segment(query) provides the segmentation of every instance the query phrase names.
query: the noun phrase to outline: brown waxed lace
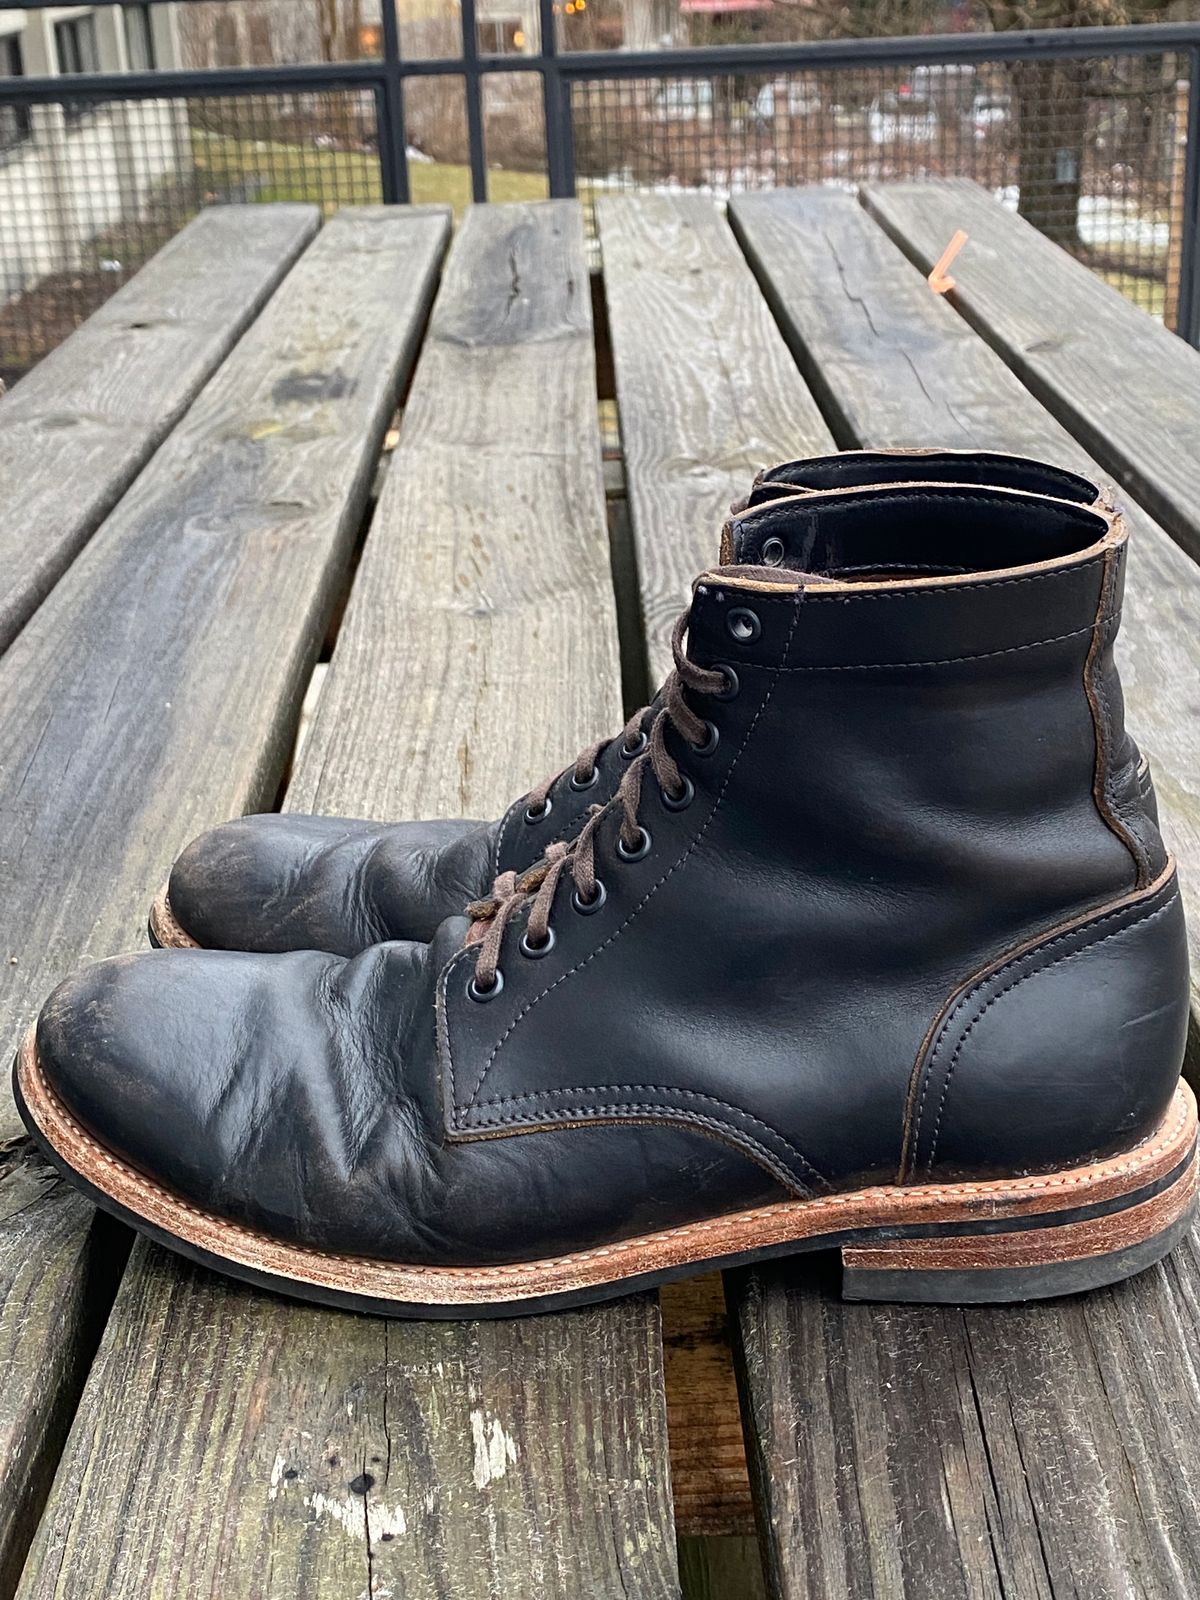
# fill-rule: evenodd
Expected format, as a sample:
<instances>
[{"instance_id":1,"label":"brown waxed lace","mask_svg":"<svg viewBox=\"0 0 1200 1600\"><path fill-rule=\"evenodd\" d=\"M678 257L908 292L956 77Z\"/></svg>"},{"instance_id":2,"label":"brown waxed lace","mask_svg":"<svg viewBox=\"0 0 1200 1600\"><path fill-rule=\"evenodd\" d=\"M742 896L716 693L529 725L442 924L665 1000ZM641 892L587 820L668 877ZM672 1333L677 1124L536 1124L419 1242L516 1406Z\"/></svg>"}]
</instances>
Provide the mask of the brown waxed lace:
<instances>
[{"instance_id":1,"label":"brown waxed lace","mask_svg":"<svg viewBox=\"0 0 1200 1600\"><path fill-rule=\"evenodd\" d=\"M551 937L550 917L557 888L564 874L569 871L580 906L594 905L602 889L595 870L595 837L607 806L594 806L574 843L557 842L549 846L541 860L519 877L513 870L497 876L490 896L466 907L473 924L469 941L480 945L474 978L475 992L482 996L496 987L504 932L518 911L531 900L525 940L532 951L544 948ZM710 729L687 703L683 690L712 695L722 691L727 681L724 671L701 667L689 659L682 648L690 613L684 612L675 625L670 642L675 666L663 685L661 709L655 714L644 749L633 759L611 802L621 805L620 840L629 852L637 850L645 836L638 819L645 770L648 765L664 794L675 800L689 791L664 738L669 723L693 749L706 745ZM602 741L581 753L574 770L578 784L590 783L597 756L609 741ZM627 751L642 734L643 709L633 717L622 735ZM530 810L537 811L546 801L554 777L530 793Z\"/></svg>"}]
</instances>

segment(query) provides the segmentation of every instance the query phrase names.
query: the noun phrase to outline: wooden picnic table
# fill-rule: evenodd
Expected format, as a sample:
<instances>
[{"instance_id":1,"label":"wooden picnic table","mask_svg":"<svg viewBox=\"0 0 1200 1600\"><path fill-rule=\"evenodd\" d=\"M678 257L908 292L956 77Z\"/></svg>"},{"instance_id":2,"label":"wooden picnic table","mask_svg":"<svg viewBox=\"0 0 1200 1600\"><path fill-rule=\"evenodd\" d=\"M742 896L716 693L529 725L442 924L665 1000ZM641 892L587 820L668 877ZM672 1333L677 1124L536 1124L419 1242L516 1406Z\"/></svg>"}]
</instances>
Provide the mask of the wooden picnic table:
<instances>
[{"instance_id":1,"label":"wooden picnic table","mask_svg":"<svg viewBox=\"0 0 1200 1600\"><path fill-rule=\"evenodd\" d=\"M206 825L271 806L381 816L491 815L643 702L668 665L667 633L697 571L714 562L726 508L762 464L840 446L941 443L1021 450L1118 481L1134 527L1122 648L1130 722L1153 764L1168 838L1182 862L1194 941L1200 930L1200 356L969 185L903 184L854 195L827 189L745 196L724 211L700 196L611 197L596 203L601 272L591 288L582 212L571 202L473 208L457 230L439 208L345 210L326 223L304 205L207 210L0 404L0 1023L10 1054L46 992L80 962L141 945L148 902L175 852ZM1200 1592L1200 1261L1194 1239L1135 1281L1082 1299L972 1310L843 1304L819 1263L783 1264L638 1297L562 1315L466 1324L390 1322L294 1304L191 1266L109 1224L40 1167L0 1094L0 1600L155 1600L159 1597L626 1600L769 1595L787 1600L1155 1600ZM970 233L949 298L934 296L923 276L959 225ZM321 662L324 682L297 748L299 708Z\"/></svg>"}]
</instances>

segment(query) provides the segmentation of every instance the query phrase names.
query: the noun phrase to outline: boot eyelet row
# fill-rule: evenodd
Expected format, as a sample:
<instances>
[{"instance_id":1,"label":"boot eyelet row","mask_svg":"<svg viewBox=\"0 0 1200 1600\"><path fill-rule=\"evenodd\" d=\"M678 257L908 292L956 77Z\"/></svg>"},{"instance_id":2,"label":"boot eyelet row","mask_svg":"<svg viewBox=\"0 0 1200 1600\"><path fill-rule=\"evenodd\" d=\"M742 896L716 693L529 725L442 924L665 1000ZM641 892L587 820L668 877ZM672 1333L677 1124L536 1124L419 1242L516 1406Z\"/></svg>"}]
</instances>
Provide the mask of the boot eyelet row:
<instances>
[{"instance_id":1,"label":"boot eyelet row","mask_svg":"<svg viewBox=\"0 0 1200 1600\"><path fill-rule=\"evenodd\" d=\"M585 781L579 781L573 772L569 781L569 788L576 792L583 792L589 790L595 786L599 780L599 771L598 767L593 767L591 774Z\"/></svg>"},{"instance_id":2,"label":"boot eyelet row","mask_svg":"<svg viewBox=\"0 0 1200 1600\"><path fill-rule=\"evenodd\" d=\"M726 663L714 663L713 669L721 674L725 680L725 687L712 693L712 698L722 701L730 701L737 697L740 691L740 681L737 673L734 668Z\"/></svg>"},{"instance_id":3,"label":"boot eyelet row","mask_svg":"<svg viewBox=\"0 0 1200 1600\"><path fill-rule=\"evenodd\" d=\"M504 980L502 971L498 967L492 983L486 990L479 987L473 975L467 986L467 994L472 1001L481 1004L485 1004L496 998L502 991L504 987Z\"/></svg>"},{"instance_id":4,"label":"boot eyelet row","mask_svg":"<svg viewBox=\"0 0 1200 1600\"><path fill-rule=\"evenodd\" d=\"M691 755L697 758L707 758L714 754L718 746L720 738L719 730L714 723L706 720L704 724L706 731L705 739L701 744L690 746Z\"/></svg>"},{"instance_id":5,"label":"boot eyelet row","mask_svg":"<svg viewBox=\"0 0 1200 1600\"><path fill-rule=\"evenodd\" d=\"M549 953L555 945L556 937L553 928L547 928L546 935L542 942L536 944L531 942L527 930L522 936L519 945L522 955L530 959L540 959Z\"/></svg>"},{"instance_id":6,"label":"boot eyelet row","mask_svg":"<svg viewBox=\"0 0 1200 1600\"><path fill-rule=\"evenodd\" d=\"M760 637L762 629L760 619L755 612L745 607L735 607L728 612L725 619L727 630L737 644L748 645L754 642Z\"/></svg>"},{"instance_id":7,"label":"boot eyelet row","mask_svg":"<svg viewBox=\"0 0 1200 1600\"><path fill-rule=\"evenodd\" d=\"M644 729L639 732L635 742L632 746L622 743L620 750L621 757L628 761L632 761L646 749L648 742L648 737Z\"/></svg>"},{"instance_id":8,"label":"boot eyelet row","mask_svg":"<svg viewBox=\"0 0 1200 1600\"><path fill-rule=\"evenodd\" d=\"M596 880L593 894L590 899L584 901L577 888L572 892L571 903L574 910L581 915L592 915L599 911L605 903L607 896L605 887L602 881Z\"/></svg>"},{"instance_id":9,"label":"boot eyelet row","mask_svg":"<svg viewBox=\"0 0 1200 1600\"><path fill-rule=\"evenodd\" d=\"M638 842L633 846L627 846L623 838L618 834L616 849L618 855L624 862L635 862L641 860L649 853L651 846L651 835L645 828L640 827Z\"/></svg>"},{"instance_id":10,"label":"boot eyelet row","mask_svg":"<svg viewBox=\"0 0 1200 1600\"><path fill-rule=\"evenodd\" d=\"M551 800L548 796L538 808L527 806L524 812L524 822L529 825L535 825L545 820L553 808Z\"/></svg>"},{"instance_id":11,"label":"boot eyelet row","mask_svg":"<svg viewBox=\"0 0 1200 1600\"><path fill-rule=\"evenodd\" d=\"M685 810L692 802L695 797L695 787L691 778L686 775L681 775L682 781L682 789L678 795L670 795L664 790L660 791L662 803L665 809L671 812L677 812Z\"/></svg>"},{"instance_id":12,"label":"boot eyelet row","mask_svg":"<svg viewBox=\"0 0 1200 1600\"><path fill-rule=\"evenodd\" d=\"M783 540L777 537L770 537L764 541L761 550L761 558L764 564L770 566L778 566L782 564L786 553L786 549Z\"/></svg>"}]
</instances>

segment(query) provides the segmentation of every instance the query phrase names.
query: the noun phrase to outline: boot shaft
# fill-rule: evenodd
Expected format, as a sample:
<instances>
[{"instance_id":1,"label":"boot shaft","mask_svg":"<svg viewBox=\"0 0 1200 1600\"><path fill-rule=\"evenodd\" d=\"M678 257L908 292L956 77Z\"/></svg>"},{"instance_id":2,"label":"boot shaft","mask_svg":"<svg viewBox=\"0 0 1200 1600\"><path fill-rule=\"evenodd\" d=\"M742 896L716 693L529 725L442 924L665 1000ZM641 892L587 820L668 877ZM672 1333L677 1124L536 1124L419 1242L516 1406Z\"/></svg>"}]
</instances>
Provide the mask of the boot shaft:
<instances>
[{"instance_id":1,"label":"boot shaft","mask_svg":"<svg viewBox=\"0 0 1200 1600\"><path fill-rule=\"evenodd\" d=\"M738 791L753 810L783 796L800 835L821 838L831 866L881 883L907 873L915 884L945 885L999 913L1009 900L1019 924L1150 883L1167 863L1136 746L1127 734L1113 646L1120 620L1126 549L1123 520L1113 511L1012 491L938 484L893 486L766 503L735 520L730 534L742 568L699 583L691 621L693 648L778 673L766 737L743 767ZM774 539L788 549L788 569L754 570L755 556ZM783 626L788 628L786 655L769 659ZM725 624L734 611L745 616L741 637Z\"/></svg>"},{"instance_id":2,"label":"boot shaft","mask_svg":"<svg viewBox=\"0 0 1200 1600\"><path fill-rule=\"evenodd\" d=\"M735 519L730 532L743 565L705 575L695 586L688 654L727 685L696 709L715 731L703 756L666 735L687 787L672 799L646 774L638 813L646 850L621 854L619 806L601 818L594 847L605 900L596 916L559 911L554 945L535 962L510 953L504 991L484 1007L463 1000L472 952L442 979L448 1132L461 1139L567 1123L658 1120L704 1129L793 1190L946 1171L1047 1169L1126 1145L1160 1116L1176 1082L1186 1013L1186 960L1177 892L1125 732L1111 644L1119 621L1125 533L1113 511L1011 491L932 484L838 493L766 504ZM754 564L769 537L788 543L788 571Z\"/></svg>"}]
</instances>

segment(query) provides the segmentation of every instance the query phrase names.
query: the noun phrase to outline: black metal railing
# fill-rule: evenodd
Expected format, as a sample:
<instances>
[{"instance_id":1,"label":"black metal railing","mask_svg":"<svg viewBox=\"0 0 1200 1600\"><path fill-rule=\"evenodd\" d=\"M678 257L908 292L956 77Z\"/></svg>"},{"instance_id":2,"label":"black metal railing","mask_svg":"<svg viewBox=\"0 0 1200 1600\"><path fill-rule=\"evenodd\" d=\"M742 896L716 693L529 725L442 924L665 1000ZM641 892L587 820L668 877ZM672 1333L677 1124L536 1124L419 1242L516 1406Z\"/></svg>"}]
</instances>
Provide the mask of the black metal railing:
<instances>
[{"instance_id":1,"label":"black metal railing","mask_svg":"<svg viewBox=\"0 0 1200 1600\"><path fill-rule=\"evenodd\" d=\"M383 4L372 59L80 73L69 76L0 75L0 375L18 376L203 204L228 199L312 198L327 208L362 200L482 199L516 192L591 198L611 188L696 187L721 195L740 189L812 182L854 183L900 176L965 176L981 181L1196 345L1200 340L1200 23L645 50L565 49L559 0L535 0L541 43L534 53L482 51L476 0L460 0L459 32L452 55L403 55L395 5ZM23 0L27 15L48 8L52 0ZM47 152L22 165L41 140ZM0 22L16 3L0 0Z\"/></svg>"}]
</instances>

